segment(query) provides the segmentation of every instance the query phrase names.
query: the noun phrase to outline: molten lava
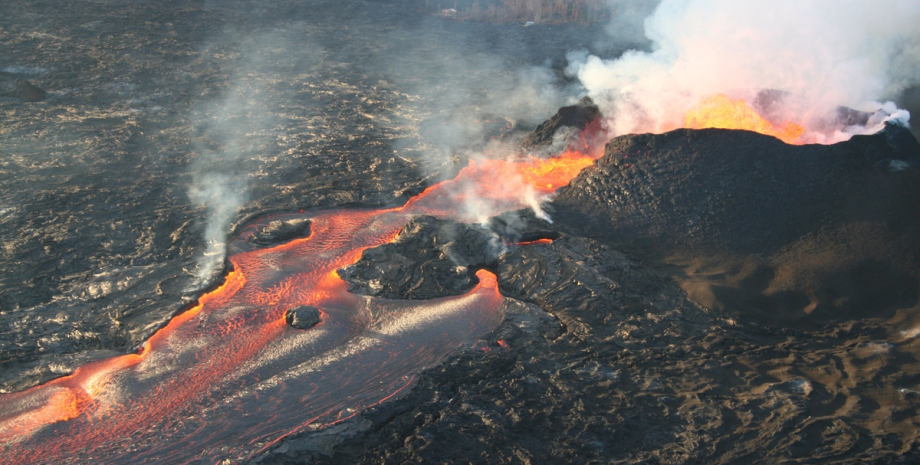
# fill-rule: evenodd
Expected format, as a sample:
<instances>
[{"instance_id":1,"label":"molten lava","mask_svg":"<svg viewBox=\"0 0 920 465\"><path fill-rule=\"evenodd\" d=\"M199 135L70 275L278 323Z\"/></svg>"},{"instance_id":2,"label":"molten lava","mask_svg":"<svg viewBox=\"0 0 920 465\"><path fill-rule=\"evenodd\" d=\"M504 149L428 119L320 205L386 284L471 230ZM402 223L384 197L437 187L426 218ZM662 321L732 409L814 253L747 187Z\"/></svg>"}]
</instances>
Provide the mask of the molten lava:
<instances>
[{"instance_id":1,"label":"molten lava","mask_svg":"<svg viewBox=\"0 0 920 465\"><path fill-rule=\"evenodd\" d=\"M402 226L414 216L424 214L468 220L456 207L477 194L500 210L520 209L529 204L521 195L521 186L545 194L564 184L595 158L569 151L558 158L472 161L454 180L433 186L400 208L376 210L337 210L286 216L311 218L311 236L266 249L258 249L246 240L267 219L249 226L228 246L234 268L221 287L201 297L197 305L174 318L146 342L139 352L90 363L69 375L22 392L0 395L0 463L92 463L187 462L195 460L244 462L286 435L339 422L406 390L417 372L441 362L448 354L495 328L500 323L502 298L494 274L478 271L479 284L466 295L421 301L397 301L351 295L336 271L358 260L365 249L392 241ZM306 331L290 328L284 321L285 311L300 304L321 308L322 323Z\"/></svg>"},{"instance_id":2,"label":"molten lava","mask_svg":"<svg viewBox=\"0 0 920 465\"><path fill-rule=\"evenodd\" d=\"M717 94L706 99L697 106L684 114L684 127L692 129L714 128L748 130L775 137L788 144L803 144L804 129L802 125L787 121L775 125L762 117L742 99L733 99L723 94Z\"/></svg>"},{"instance_id":3,"label":"molten lava","mask_svg":"<svg viewBox=\"0 0 920 465\"><path fill-rule=\"evenodd\" d=\"M540 238L542 239L538 239L530 241L523 241L515 243L515 245L521 246L530 245L535 245L550 244L554 241L553 240L548 238Z\"/></svg>"},{"instance_id":4,"label":"molten lava","mask_svg":"<svg viewBox=\"0 0 920 465\"><path fill-rule=\"evenodd\" d=\"M572 151L567 151L557 157L544 160L531 159L528 163L518 164L516 168L517 172L521 177L525 184L530 185L542 192L549 192L565 185L582 170L594 162L595 157Z\"/></svg>"},{"instance_id":5,"label":"molten lava","mask_svg":"<svg viewBox=\"0 0 920 465\"><path fill-rule=\"evenodd\" d=\"M495 191L495 198L504 198L508 197L507 189L514 186L531 188L542 194L548 194L565 185L583 169L592 164L597 157L575 151L567 151L557 156L546 159L530 156L517 160L491 159L471 160L469 166L463 169L460 176L475 180L478 185L486 191Z\"/></svg>"}]
</instances>

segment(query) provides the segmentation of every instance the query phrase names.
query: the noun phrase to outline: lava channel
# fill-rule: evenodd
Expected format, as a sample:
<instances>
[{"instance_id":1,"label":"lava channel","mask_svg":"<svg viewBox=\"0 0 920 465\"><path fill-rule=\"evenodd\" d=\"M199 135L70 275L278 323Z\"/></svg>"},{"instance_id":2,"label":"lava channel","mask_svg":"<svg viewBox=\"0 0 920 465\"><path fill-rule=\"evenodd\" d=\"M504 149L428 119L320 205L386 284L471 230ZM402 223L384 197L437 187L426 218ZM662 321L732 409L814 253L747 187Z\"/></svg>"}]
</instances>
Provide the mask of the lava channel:
<instances>
[{"instance_id":1,"label":"lava channel","mask_svg":"<svg viewBox=\"0 0 920 465\"><path fill-rule=\"evenodd\" d=\"M364 249L388 243L413 216L425 214L471 222L475 216L456 208L473 196L490 202L493 213L526 207L528 201L520 189L540 196L565 183L596 157L570 152L556 158L472 162L453 180L433 186L400 208L371 210L340 210L284 216L311 219L311 236L271 248L248 250L244 238L262 223L251 224L229 247L239 251L230 257L233 269L222 286L200 298L198 305L172 319L135 353L86 364L70 375L18 393L0 395L0 462L10 464L88 462L123 463L247 460L289 434L331 425L407 390L417 373L444 360L446 356L497 327L503 317L496 277L487 271L478 271L479 284L465 295L421 301L397 301L353 295L335 271L357 261ZM322 324L305 331L285 325L284 311L299 304L321 308Z\"/></svg>"}]
</instances>

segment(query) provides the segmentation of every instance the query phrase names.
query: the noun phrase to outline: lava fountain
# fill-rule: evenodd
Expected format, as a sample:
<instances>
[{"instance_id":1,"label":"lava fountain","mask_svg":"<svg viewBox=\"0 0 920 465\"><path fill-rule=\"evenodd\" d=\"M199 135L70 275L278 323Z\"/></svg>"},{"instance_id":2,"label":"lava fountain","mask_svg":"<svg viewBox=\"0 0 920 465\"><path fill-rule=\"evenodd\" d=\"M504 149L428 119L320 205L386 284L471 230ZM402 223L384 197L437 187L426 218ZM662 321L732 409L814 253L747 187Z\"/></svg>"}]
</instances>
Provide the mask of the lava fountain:
<instances>
[{"instance_id":1,"label":"lava fountain","mask_svg":"<svg viewBox=\"0 0 920 465\"><path fill-rule=\"evenodd\" d=\"M484 269L476 273L480 283L465 295L422 301L398 301L352 295L336 271L358 260L363 250L392 241L402 226L414 216L425 214L467 221L474 219L455 208L473 195L492 203L497 212L528 206L519 186L534 195L544 195L563 185L597 157L574 151L549 159L488 160L472 161L455 179L433 186L398 209L333 210L280 217L311 219L311 236L266 249L257 249L247 240L267 218L246 228L228 246L233 269L222 286L200 298L196 306L176 316L134 353L86 364L72 374L21 392L0 395L0 462L9 464L87 462L119 463L248 460L289 434L331 425L407 390L417 373L444 360L447 355L498 326L503 316L496 277ZM323 322L307 331L295 329L285 324L284 312L297 304L320 308Z\"/></svg>"},{"instance_id":2,"label":"lava fountain","mask_svg":"<svg viewBox=\"0 0 920 465\"><path fill-rule=\"evenodd\" d=\"M724 94L717 94L704 99L698 106L687 111L684 115L684 122L683 127L693 129L713 128L747 130L775 137L788 144L804 144L803 136L806 131L802 125L791 121L784 121L779 124L775 124L762 117L742 99L733 99Z\"/></svg>"}]
</instances>

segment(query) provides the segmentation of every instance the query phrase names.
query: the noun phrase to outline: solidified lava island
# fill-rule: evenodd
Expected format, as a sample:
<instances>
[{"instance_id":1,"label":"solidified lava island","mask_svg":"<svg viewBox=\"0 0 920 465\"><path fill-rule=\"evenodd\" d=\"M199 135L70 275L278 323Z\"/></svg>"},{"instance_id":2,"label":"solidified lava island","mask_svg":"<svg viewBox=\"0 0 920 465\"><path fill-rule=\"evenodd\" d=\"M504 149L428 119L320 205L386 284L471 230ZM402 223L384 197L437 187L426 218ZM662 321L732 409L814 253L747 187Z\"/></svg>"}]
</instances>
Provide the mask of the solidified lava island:
<instances>
[{"instance_id":1,"label":"solidified lava island","mask_svg":"<svg viewBox=\"0 0 920 465\"><path fill-rule=\"evenodd\" d=\"M496 463L721 464L748 463L915 463L920 461L920 148L910 116L919 99L920 6L896 1L773 2L763 6L725 0L570 1L539 0L225 1L116 2L95 0L65 2L9 0L0 4L0 409L0 463Z\"/></svg>"}]
</instances>

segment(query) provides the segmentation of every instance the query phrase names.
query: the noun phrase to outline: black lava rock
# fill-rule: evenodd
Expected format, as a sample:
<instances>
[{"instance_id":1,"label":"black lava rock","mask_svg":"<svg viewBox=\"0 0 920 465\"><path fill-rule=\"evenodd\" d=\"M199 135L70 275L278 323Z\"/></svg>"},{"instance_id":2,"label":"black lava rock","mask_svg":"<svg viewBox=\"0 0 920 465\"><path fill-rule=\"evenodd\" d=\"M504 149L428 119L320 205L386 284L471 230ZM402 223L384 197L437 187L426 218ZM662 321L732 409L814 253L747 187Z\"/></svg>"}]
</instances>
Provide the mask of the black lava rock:
<instances>
[{"instance_id":1,"label":"black lava rock","mask_svg":"<svg viewBox=\"0 0 920 465\"><path fill-rule=\"evenodd\" d=\"M309 329L320 323L321 319L321 313L318 308L310 306L303 305L290 308L285 313L285 319L288 325L300 329Z\"/></svg>"},{"instance_id":2,"label":"black lava rock","mask_svg":"<svg viewBox=\"0 0 920 465\"><path fill-rule=\"evenodd\" d=\"M295 218L297 219L279 220L275 220L270 222L250 237L249 241L256 244L264 246L279 244L297 238L309 236L310 230L310 220L303 218Z\"/></svg>"},{"instance_id":3,"label":"black lava rock","mask_svg":"<svg viewBox=\"0 0 920 465\"><path fill-rule=\"evenodd\" d=\"M676 244L751 252L772 252L808 233L822 228L858 221L905 221L916 208L904 211L901 200L918 180L918 171L910 168L920 165L920 147L905 128L891 125L876 135L854 137L849 141L833 145L787 145L775 138L751 132L714 129L673 131L665 134L628 135L612 139L595 167L585 170L562 190L553 202L557 216L569 225L592 225L581 228L590 236L625 241L639 241L668 248Z\"/></svg>"},{"instance_id":4,"label":"black lava rock","mask_svg":"<svg viewBox=\"0 0 920 465\"><path fill-rule=\"evenodd\" d=\"M542 147L551 145L558 131L564 128L571 128L577 131L581 131L600 118L600 111L590 98L584 97L575 105L560 108L556 114L542 123L531 133L521 139L521 146L527 149Z\"/></svg>"},{"instance_id":5,"label":"black lava rock","mask_svg":"<svg viewBox=\"0 0 920 465\"><path fill-rule=\"evenodd\" d=\"M25 80L18 78L13 74L4 72L0 72L0 96L15 97L23 100L27 102L36 102L44 100L47 96L46 92Z\"/></svg>"},{"instance_id":6,"label":"black lava rock","mask_svg":"<svg viewBox=\"0 0 920 465\"><path fill-rule=\"evenodd\" d=\"M530 209L502 214L491 219L487 225L473 225L426 216L419 217L409 222L392 243L366 250L358 262L339 271L340 276L349 283L349 292L395 299L426 299L463 294L476 284L475 272L481 269L499 270L504 262L514 255L518 248L516 244L544 239L557 240L562 236L550 223L535 217Z\"/></svg>"},{"instance_id":7,"label":"black lava rock","mask_svg":"<svg viewBox=\"0 0 920 465\"><path fill-rule=\"evenodd\" d=\"M422 216L411 221L403 228L393 243L366 250L358 262L338 272L349 283L349 292L391 298L426 299L464 293L476 283L475 272L479 269L494 266L502 249L501 240L495 232L478 225L472 225Z\"/></svg>"}]
</instances>

